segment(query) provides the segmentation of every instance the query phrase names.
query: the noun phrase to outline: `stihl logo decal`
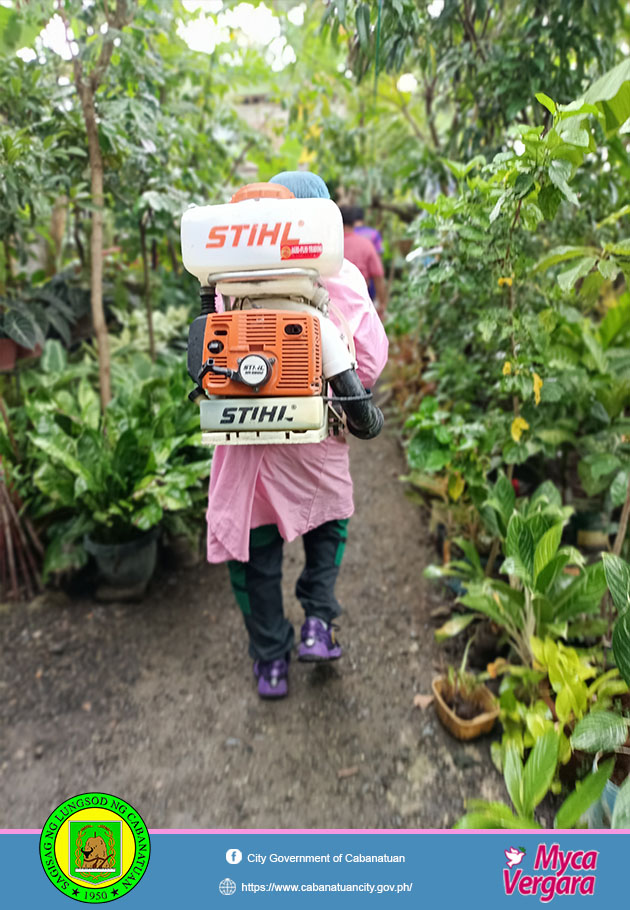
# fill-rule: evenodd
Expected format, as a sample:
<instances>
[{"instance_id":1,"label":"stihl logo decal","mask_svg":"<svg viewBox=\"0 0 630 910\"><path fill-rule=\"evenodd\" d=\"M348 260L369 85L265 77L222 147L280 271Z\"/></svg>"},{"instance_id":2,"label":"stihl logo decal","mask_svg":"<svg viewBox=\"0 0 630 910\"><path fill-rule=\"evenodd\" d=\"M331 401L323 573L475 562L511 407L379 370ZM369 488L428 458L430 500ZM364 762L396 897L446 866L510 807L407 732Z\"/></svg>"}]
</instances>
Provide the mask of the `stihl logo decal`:
<instances>
[{"instance_id":1,"label":"stihl logo decal","mask_svg":"<svg viewBox=\"0 0 630 910\"><path fill-rule=\"evenodd\" d=\"M292 222L284 223L280 222L272 225L266 223L256 224L216 225L210 229L206 249L219 249L228 246L234 247L243 246L262 246L266 244L273 246L279 243L281 247L291 247L300 244L300 239L291 237Z\"/></svg>"},{"instance_id":2,"label":"stihl logo decal","mask_svg":"<svg viewBox=\"0 0 630 910\"><path fill-rule=\"evenodd\" d=\"M220 424L232 424L236 423L243 424L248 418L248 414L250 420L260 423L270 423L283 420L289 422L293 422L293 417L286 416L287 406L261 406L237 406L232 407L225 407L222 412L220 420Z\"/></svg>"}]
</instances>

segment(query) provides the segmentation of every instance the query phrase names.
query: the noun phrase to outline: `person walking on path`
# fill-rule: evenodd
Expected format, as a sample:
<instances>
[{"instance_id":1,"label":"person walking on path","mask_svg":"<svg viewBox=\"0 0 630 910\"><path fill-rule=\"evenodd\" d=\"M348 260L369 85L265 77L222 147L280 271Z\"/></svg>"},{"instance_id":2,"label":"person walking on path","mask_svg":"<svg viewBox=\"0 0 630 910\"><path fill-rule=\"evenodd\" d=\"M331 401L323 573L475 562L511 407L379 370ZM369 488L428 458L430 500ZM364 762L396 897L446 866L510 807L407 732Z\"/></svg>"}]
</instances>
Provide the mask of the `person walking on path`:
<instances>
[{"instance_id":1,"label":"person walking on path","mask_svg":"<svg viewBox=\"0 0 630 910\"><path fill-rule=\"evenodd\" d=\"M379 230L364 224L365 213L363 207L357 205L355 208L354 233L367 237L372 243L380 258L383 253L383 239Z\"/></svg>"},{"instance_id":2,"label":"person walking on path","mask_svg":"<svg viewBox=\"0 0 630 910\"><path fill-rule=\"evenodd\" d=\"M385 282L383 265L372 241L355 230L358 209L354 206L340 206L344 227L344 257L355 264L363 276L368 290L372 284L379 314L383 319L387 303L387 294Z\"/></svg>"},{"instance_id":3,"label":"person walking on path","mask_svg":"<svg viewBox=\"0 0 630 910\"><path fill-rule=\"evenodd\" d=\"M293 445L217 446L212 461L207 517L207 559L212 563L227 561L234 594L243 615L260 698L279 698L287 695L290 654L294 643L294 629L284 614L281 589L283 544L302 535L306 562L296 586L296 595L306 613L298 649L298 660L315 662L339 659L343 650L336 639L334 621L342 611L334 592L347 536L347 524L354 510L347 441L342 437L329 437L320 443ZM372 387L387 361L388 341L359 269L345 258L339 275L321 280L333 302L345 318L355 339L358 377L365 387ZM287 187L298 198L330 198L324 180L308 172L281 172L270 181Z\"/></svg>"}]
</instances>

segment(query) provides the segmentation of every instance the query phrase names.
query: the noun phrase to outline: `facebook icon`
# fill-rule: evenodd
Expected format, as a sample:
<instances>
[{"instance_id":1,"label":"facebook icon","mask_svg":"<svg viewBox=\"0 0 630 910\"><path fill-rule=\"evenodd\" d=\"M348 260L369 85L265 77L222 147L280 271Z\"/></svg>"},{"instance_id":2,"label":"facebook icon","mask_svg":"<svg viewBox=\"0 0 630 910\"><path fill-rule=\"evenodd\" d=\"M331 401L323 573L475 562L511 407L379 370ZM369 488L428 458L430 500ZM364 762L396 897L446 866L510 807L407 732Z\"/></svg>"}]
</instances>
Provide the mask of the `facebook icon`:
<instances>
[{"instance_id":1,"label":"facebook icon","mask_svg":"<svg viewBox=\"0 0 630 910\"><path fill-rule=\"evenodd\" d=\"M226 853L226 859L228 863L233 864L237 864L241 862L242 858L242 852L238 849L228 849Z\"/></svg>"}]
</instances>

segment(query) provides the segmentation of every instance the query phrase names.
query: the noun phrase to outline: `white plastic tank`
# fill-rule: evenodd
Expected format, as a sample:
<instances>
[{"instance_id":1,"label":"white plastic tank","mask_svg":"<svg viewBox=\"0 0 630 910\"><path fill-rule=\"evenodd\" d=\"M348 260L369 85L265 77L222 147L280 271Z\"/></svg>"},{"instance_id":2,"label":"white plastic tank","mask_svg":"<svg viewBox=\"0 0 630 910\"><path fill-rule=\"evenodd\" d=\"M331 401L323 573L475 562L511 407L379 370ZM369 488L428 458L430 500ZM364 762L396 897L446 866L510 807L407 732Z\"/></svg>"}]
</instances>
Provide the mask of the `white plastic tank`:
<instances>
[{"instance_id":1,"label":"white plastic tank","mask_svg":"<svg viewBox=\"0 0 630 910\"><path fill-rule=\"evenodd\" d=\"M342 218L338 207L332 200L317 198L301 199L258 196L220 205L192 207L184 213L181 223L181 242L184 267L204 285L208 283L209 276L218 272L299 267L314 269L323 277L336 276L342 267L344 246Z\"/></svg>"}]
</instances>

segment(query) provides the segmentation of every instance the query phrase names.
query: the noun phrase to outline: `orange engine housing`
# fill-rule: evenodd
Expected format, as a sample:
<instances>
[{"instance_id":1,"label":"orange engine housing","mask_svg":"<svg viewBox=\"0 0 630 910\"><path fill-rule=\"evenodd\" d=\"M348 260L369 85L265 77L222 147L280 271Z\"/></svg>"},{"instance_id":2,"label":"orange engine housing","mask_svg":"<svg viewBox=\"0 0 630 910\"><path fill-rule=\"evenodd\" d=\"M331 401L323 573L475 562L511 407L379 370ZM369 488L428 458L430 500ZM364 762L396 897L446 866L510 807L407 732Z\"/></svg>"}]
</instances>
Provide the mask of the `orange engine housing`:
<instances>
[{"instance_id":1,"label":"orange engine housing","mask_svg":"<svg viewBox=\"0 0 630 910\"><path fill-rule=\"evenodd\" d=\"M259 354L274 359L271 375L259 391L260 396L310 396L322 394L322 374L321 332L318 318L306 312L266 309L253 309L207 315L203 346L204 356L211 356L216 366L238 371L240 358L248 354ZM235 397L252 397L253 389L226 376L209 373L203 379L203 386L208 394ZM223 348L220 352L209 354L211 342L222 342Z\"/></svg>"}]
</instances>

